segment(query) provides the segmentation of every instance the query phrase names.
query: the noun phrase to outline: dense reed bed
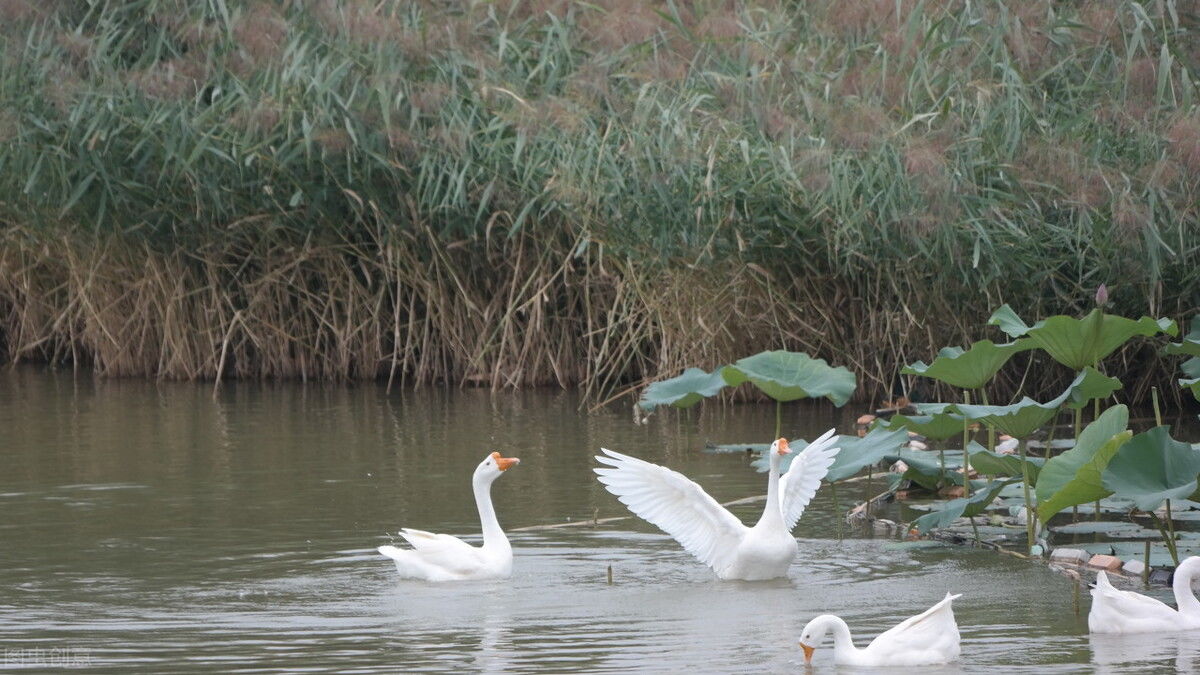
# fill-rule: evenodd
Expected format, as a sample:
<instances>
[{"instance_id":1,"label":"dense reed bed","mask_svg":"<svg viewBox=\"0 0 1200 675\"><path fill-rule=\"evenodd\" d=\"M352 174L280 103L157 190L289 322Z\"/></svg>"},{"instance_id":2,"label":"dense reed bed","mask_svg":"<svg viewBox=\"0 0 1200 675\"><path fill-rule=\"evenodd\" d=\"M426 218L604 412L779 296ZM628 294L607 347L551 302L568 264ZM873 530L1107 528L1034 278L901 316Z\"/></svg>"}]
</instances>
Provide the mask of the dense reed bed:
<instances>
[{"instance_id":1,"label":"dense reed bed","mask_svg":"<svg viewBox=\"0 0 1200 675\"><path fill-rule=\"evenodd\" d=\"M1082 309L1100 282L1108 282L1117 312L1186 318L1200 305L1200 100L1200 19L1196 3L911 0L669 3L660 11L628 0L496 2L261 2L122 0L92 3L9 0L0 11L0 344L7 358L86 366L105 374L198 378L245 377L384 378L396 385L439 381L490 386L582 385L594 402L688 365L713 366L768 347L801 349L858 371L864 397L891 393L898 366L978 335L974 328L1004 301L1027 317ZM1174 375L1149 344L1126 351L1121 373L1135 394ZM1055 391L1067 375L1014 360L1009 389Z\"/></svg>"}]
</instances>

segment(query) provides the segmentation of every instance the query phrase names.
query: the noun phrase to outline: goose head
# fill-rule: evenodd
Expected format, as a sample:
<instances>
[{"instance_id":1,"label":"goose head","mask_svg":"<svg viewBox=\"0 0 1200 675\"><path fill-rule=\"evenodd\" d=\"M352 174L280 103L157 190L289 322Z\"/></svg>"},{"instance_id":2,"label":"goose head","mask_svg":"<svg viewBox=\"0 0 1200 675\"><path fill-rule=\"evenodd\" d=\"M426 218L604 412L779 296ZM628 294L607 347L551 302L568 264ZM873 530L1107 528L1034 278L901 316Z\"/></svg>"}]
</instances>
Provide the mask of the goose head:
<instances>
[{"instance_id":1,"label":"goose head","mask_svg":"<svg viewBox=\"0 0 1200 675\"><path fill-rule=\"evenodd\" d=\"M792 452L786 438L779 438L771 444L767 454L770 466L774 468L778 467L781 461L782 457Z\"/></svg>"},{"instance_id":2,"label":"goose head","mask_svg":"<svg viewBox=\"0 0 1200 675\"><path fill-rule=\"evenodd\" d=\"M490 483L500 476L505 471L519 463L519 458L511 457L507 458L501 456L500 452L492 452L478 465L474 472L473 478L476 480L482 480Z\"/></svg>"},{"instance_id":3,"label":"goose head","mask_svg":"<svg viewBox=\"0 0 1200 675\"><path fill-rule=\"evenodd\" d=\"M828 632L831 621L834 617L831 615L821 615L813 619L806 624L801 634L799 644L804 651L806 663L811 663L812 658L816 648L818 648L824 640Z\"/></svg>"}]
</instances>

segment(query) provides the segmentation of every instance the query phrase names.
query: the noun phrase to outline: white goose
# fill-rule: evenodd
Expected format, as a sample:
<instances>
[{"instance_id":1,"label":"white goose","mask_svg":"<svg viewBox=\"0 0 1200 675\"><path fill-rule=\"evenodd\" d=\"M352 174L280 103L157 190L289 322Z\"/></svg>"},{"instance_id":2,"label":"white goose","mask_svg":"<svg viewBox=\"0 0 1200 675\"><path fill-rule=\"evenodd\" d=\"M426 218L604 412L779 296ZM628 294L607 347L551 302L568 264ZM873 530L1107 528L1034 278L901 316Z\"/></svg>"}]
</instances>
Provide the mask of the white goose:
<instances>
[{"instance_id":1,"label":"white goose","mask_svg":"<svg viewBox=\"0 0 1200 675\"><path fill-rule=\"evenodd\" d=\"M1095 586L1091 591L1093 601L1088 617L1089 630L1093 633L1128 633L1171 632L1190 630L1200 630L1200 604L1192 590L1192 582L1200 573L1200 555L1186 558L1175 570L1173 582L1173 591L1178 608L1177 610L1156 599L1135 592L1118 590L1110 584L1105 573L1099 572Z\"/></svg>"},{"instance_id":2,"label":"white goose","mask_svg":"<svg viewBox=\"0 0 1200 675\"><path fill-rule=\"evenodd\" d=\"M491 485L503 472L519 463L519 458L504 458L497 452L493 452L478 465L472 477L472 485L482 527L483 545L477 548L453 536L405 528L399 534L412 545L413 549L402 549L388 545L377 547L380 553L394 560L400 577L430 581L449 581L506 578L510 576L512 567L512 548L497 520L490 496Z\"/></svg>"},{"instance_id":3,"label":"white goose","mask_svg":"<svg viewBox=\"0 0 1200 675\"><path fill-rule=\"evenodd\" d=\"M839 665L862 666L908 666L931 665L948 663L958 658L960 651L960 637L951 604L960 594L947 594L944 599L921 614L907 619L876 637L867 647L860 649L855 647L848 627L844 620L834 615L821 615L808 622L802 632L800 642L807 662L811 662L813 653L830 631L834 635L834 662Z\"/></svg>"},{"instance_id":4,"label":"white goose","mask_svg":"<svg viewBox=\"0 0 1200 675\"><path fill-rule=\"evenodd\" d=\"M791 531L820 485L840 448L831 447L837 440L832 429L813 442L794 459L787 474L780 478L778 469L781 457L791 452L786 439L780 438L770 445L767 500L762 516L754 527L748 528L695 483L676 471L606 449L596 459L607 466L594 469L601 483L634 513L671 535L691 554L714 570L720 579L760 580L785 576L798 548Z\"/></svg>"}]
</instances>

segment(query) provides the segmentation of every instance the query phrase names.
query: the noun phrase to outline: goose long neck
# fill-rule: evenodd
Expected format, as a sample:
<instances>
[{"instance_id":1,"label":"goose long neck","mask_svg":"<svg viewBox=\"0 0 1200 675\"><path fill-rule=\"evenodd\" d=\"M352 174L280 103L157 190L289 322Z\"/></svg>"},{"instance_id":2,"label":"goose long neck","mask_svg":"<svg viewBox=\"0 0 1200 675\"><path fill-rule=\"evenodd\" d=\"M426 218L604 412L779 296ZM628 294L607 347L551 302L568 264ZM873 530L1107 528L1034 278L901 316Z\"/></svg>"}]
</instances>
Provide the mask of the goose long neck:
<instances>
[{"instance_id":1,"label":"goose long neck","mask_svg":"<svg viewBox=\"0 0 1200 675\"><path fill-rule=\"evenodd\" d=\"M859 650L854 646L851 634L847 624L839 617L835 616L831 616L829 622L829 627L834 643L835 661L843 661L845 656L857 653Z\"/></svg>"},{"instance_id":2,"label":"goose long neck","mask_svg":"<svg viewBox=\"0 0 1200 675\"><path fill-rule=\"evenodd\" d=\"M779 457L773 450L769 459L769 466L768 489L764 511L758 522L758 526L773 526L777 523L781 528L783 524L782 515L782 507L779 494Z\"/></svg>"},{"instance_id":3,"label":"goose long neck","mask_svg":"<svg viewBox=\"0 0 1200 675\"><path fill-rule=\"evenodd\" d=\"M484 547L489 549L498 547L502 548L510 546L508 541L498 522L490 495L491 481L476 477L473 481L474 494L480 518Z\"/></svg>"},{"instance_id":4,"label":"goose long neck","mask_svg":"<svg viewBox=\"0 0 1200 675\"><path fill-rule=\"evenodd\" d=\"M1192 582L1200 573L1200 557L1191 557L1180 564L1175 573L1173 581L1173 593L1175 597L1178 609L1182 613L1200 616L1200 602L1192 591Z\"/></svg>"}]
</instances>

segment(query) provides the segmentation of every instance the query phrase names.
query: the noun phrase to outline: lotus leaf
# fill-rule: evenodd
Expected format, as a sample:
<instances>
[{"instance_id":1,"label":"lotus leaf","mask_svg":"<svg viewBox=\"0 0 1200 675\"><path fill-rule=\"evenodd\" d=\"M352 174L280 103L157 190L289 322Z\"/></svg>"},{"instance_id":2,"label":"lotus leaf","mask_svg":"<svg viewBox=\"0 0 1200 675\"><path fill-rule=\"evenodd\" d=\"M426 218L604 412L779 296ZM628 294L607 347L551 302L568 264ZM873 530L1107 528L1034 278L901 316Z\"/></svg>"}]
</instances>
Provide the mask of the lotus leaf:
<instances>
[{"instance_id":1,"label":"lotus leaf","mask_svg":"<svg viewBox=\"0 0 1200 675\"><path fill-rule=\"evenodd\" d=\"M875 428L862 438L855 436L839 435L838 442L839 451L826 476L826 481L835 482L853 476L865 467L871 465L896 454L901 445L907 440L907 434L903 431L889 431L879 428ZM759 457L751 464L760 472L766 471L769 465L766 457ZM791 461L798 453L793 453L784 457L780 467L780 471L787 471ZM794 447L807 447L807 442L800 440L792 442Z\"/></svg>"},{"instance_id":2,"label":"lotus leaf","mask_svg":"<svg viewBox=\"0 0 1200 675\"><path fill-rule=\"evenodd\" d=\"M713 396L727 385L721 374L722 368L717 369L711 374L699 368L688 368L679 376L650 384L643 392L639 404L645 410L649 411L660 405L671 405L678 408L687 408L697 403L703 398Z\"/></svg>"},{"instance_id":3,"label":"lotus leaf","mask_svg":"<svg viewBox=\"0 0 1200 675\"><path fill-rule=\"evenodd\" d=\"M998 476L1022 477L1022 458L1016 455L1004 455L989 451L979 445L978 450L972 449L970 457L972 468L980 474ZM1029 479L1032 485L1038 482L1039 473L1046 460L1038 457L1027 457L1025 461L1028 465Z\"/></svg>"},{"instance_id":4,"label":"lotus leaf","mask_svg":"<svg viewBox=\"0 0 1200 675\"><path fill-rule=\"evenodd\" d=\"M884 426L889 429L907 429L931 439L942 440L962 434L965 420L962 416L951 413L941 412L936 414L907 416L899 414L894 415Z\"/></svg>"},{"instance_id":5,"label":"lotus leaf","mask_svg":"<svg viewBox=\"0 0 1200 675\"><path fill-rule=\"evenodd\" d=\"M989 405L950 404L946 409L955 411L970 419L981 421L1017 438L1026 438L1056 415L1059 407L1072 398L1086 397L1109 388L1115 379L1104 376L1090 366L1085 368L1059 397L1044 404L1024 396L1019 402L1005 406ZM917 409L923 412L934 410L919 405Z\"/></svg>"},{"instance_id":6,"label":"lotus leaf","mask_svg":"<svg viewBox=\"0 0 1200 675\"><path fill-rule=\"evenodd\" d=\"M930 365L919 361L904 368L900 371L905 374L914 374L933 378L959 388L968 389L977 389L985 385L1010 358L1018 352L1030 349L1035 346L1031 340L1020 339L1009 343L998 345L989 340L983 340L973 343L967 351L959 347L948 347L941 350Z\"/></svg>"},{"instance_id":7,"label":"lotus leaf","mask_svg":"<svg viewBox=\"0 0 1200 675\"><path fill-rule=\"evenodd\" d=\"M1090 553L1097 554L1114 555L1125 560L1135 560L1144 561L1144 542L1138 541L1118 541L1087 544L1083 544L1079 547ZM1172 567L1176 564L1165 545L1161 543L1154 543L1151 547L1150 563L1151 567ZM1200 546L1178 542L1176 546L1181 559L1187 556L1200 554Z\"/></svg>"},{"instance_id":8,"label":"lotus leaf","mask_svg":"<svg viewBox=\"0 0 1200 675\"><path fill-rule=\"evenodd\" d=\"M1029 327L1006 303L989 318L988 325L997 325L1009 336L1015 338L1026 336L1057 361L1077 371L1099 362L1134 336L1151 336L1161 332L1174 336L1178 333L1178 327L1173 320L1146 317L1136 320L1114 315L1105 314L1097 307L1082 319L1060 315L1052 316Z\"/></svg>"},{"instance_id":9,"label":"lotus leaf","mask_svg":"<svg viewBox=\"0 0 1200 675\"><path fill-rule=\"evenodd\" d=\"M1003 481L993 481L968 498L959 498L947 502L943 508L917 518L912 524L922 535L933 529L947 527L960 517L969 517L981 514L1004 486L1016 479L1008 479Z\"/></svg>"},{"instance_id":10,"label":"lotus leaf","mask_svg":"<svg viewBox=\"0 0 1200 675\"><path fill-rule=\"evenodd\" d=\"M1052 531L1059 534L1100 534L1117 538L1131 538L1138 537L1155 538L1159 536L1158 532L1129 521L1082 521L1051 527Z\"/></svg>"},{"instance_id":11,"label":"lotus leaf","mask_svg":"<svg viewBox=\"0 0 1200 675\"><path fill-rule=\"evenodd\" d=\"M762 443L737 443L733 444L705 444L704 452L716 454L725 453L761 453L766 451L770 446L770 444Z\"/></svg>"},{"instance_id":12,"label":"lotus leaf","mask_svg":"<svg viewBox=\"0 0 1200 675\"><path fill-rule=\"evenodd\" d=\"M1178 354L1187 355L1193 357L1200 357L1200 315L1192 318L1189 333L1183 337L1180 343L1171 343L1165 348L1165 352L1169 354Z\"/></svg>"},{"instance_id":13,"label":"lotus leaf","mask_svg":"<svg viewBox=\"0 0 1200 675\"><path fill-rule=\"evenodd\" d=\"M1043 468L1036 486L1036 493L1040 504L1039 517L1044 524L1055 514L1067 507L1091 503L1110 495L1111 491L1103 486L1102 475L1110 460L1133 434L1126 429L1128 422L1128 408L1122 404L1108 409L1082 431L1076 445L1070 450L1048 460Z\"/></svg>"},{"instance_id":14,"label":"lotus leaf","mask_svg":"<svg viewBox=\"0 0 1200 675\"><path fill-rule=\"evenodd\" d=\"M844 405L856 389L856 376L845 367L831 367L822 359L814 359L805 354L780 350L764 352L742 359L720 371L727 385L737 386L748 380L774 400L784 402L810 397L826 397L838 406Z\"/></svg>"},{"instance_id":15,"label":"lotus leaf","mask_svg":"<svg viewBox=\"0 0 1200 675\"><path fill-rule=\"evenodd\" d=\"M1103 474L1103 485L1117 497L1131 499L1138 510L1153 511L1167 499L1187 498L1197 491L1197 477L1200 472L1200 451L1188 444L1174 440L1169 435L1169 427L1163 425L1137 435L1124 444L1110 461Z\"/></svg>"}]
</instances>

